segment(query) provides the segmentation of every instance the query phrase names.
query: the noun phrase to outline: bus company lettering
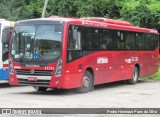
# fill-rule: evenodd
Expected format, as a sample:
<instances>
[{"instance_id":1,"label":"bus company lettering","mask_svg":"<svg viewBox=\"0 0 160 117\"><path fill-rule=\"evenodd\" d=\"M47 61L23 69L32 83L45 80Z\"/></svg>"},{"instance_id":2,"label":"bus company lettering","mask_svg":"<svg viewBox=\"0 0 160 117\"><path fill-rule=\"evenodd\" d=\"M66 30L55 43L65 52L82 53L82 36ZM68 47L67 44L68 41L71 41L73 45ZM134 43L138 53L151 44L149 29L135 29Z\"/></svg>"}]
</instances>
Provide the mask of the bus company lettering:
<instances>
[{"instance_id":1,"label":"bus company lettering","mask_svg":"<svg viewBox=\"0 0 160 117\"><path fill-rule=\"evenodd\" d=\"M127 63L131 63L131 59L125 59L126 64Z\"/></svg>"},{"instance_id":2,"label":"bus company lettering","mask_svg":"<svg viewBox=\"0 0 160 117\"><path fill-rule=\"evenodd\" d=\"M45 70L54 70L54 67L45 67Z\"/></svg>"},{"instance_id":3,"label":"bus company lettering","mask_svg":"<svg viewBox=\"0 0 160 117\"><path fill-rule=\"evenodd\" d=\"M97 57L97 64L103 64L108 63L108 58L106 57Z\"/></svg>"},{"instance_id":4,"label":"bus company lettering","mask_svg":"<svg viewBox=\"0 0 160 117\"><path fill-rule=\"evenodd\" d=\"M132 61L133 62L137 62L138 61L138 57L131 57Z\"/></svg>"},{"instance_id":5,"label":"bus company lettering","mask_svg":"<svg viewBox=\"0 0 160 117\"><path fill-rule=\"evenodd\" d=\"M125 62L128 63L137 62L138 61L138 57L132 57L128 59L125 59Z\"/></svg>"}]
</instances>

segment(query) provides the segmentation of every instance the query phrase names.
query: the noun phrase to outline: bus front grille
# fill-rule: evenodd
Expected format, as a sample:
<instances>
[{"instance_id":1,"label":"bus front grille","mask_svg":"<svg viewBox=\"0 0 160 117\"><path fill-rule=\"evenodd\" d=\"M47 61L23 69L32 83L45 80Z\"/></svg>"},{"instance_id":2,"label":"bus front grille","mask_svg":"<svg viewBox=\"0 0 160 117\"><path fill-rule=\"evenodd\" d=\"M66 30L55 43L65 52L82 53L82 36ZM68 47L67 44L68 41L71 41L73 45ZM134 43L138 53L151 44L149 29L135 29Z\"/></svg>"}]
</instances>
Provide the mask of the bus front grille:
<instances>
[{"instance_id":1,"label":"bus front grille","mask_svg":"<svg viewBox=\"0 0 160 117\"><path fill-rule=\"evenodd\" d=\"M50 70L26 70L20 69L16 69L16 74L19 75L26 75L39 76L52 76L52 71Z\"/></svg>"},{"instance_id":2,"label":"bus front grille","mask_svg":"<svg viewBox=\"0 0 160 117\"><path fill-rule=\"evenodd\" d=\"M33 81L29 81L26 79L22 79L18 78L19 85L27 85L36 86L49 87L50 80L41 80Z\"/></svg>"}]
</instances>

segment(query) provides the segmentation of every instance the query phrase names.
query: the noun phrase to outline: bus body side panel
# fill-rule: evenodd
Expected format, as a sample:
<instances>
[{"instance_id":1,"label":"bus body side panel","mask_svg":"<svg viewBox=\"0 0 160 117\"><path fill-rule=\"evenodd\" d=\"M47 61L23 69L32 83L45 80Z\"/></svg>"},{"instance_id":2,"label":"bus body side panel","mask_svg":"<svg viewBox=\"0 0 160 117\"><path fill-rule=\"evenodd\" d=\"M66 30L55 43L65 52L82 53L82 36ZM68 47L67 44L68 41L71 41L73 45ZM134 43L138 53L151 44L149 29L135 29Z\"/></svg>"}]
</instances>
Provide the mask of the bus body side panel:
<instances>
[{"instance_id":1,"label":"bus body side panel","mask_svg":"<svg viewBox=\"0 0 160 117\"><path fill-rule=\"evenodd\" d=\"M3 69L0 69L0 80L8 80L8 70L6 69L7 70Z\"/></svg>"},{"instance_id":2,"label":"bus body side panel","mask_svg":"<svg viewBox=\"0 0 160 117\"><path fill-rule=\"evenodd\" d=\"M155 57L158 52L157 50L153 52L147 52L145 56L145 52L139 51L140 52L128 51L123 51L115 52L117 51L107 52L96 52L92 54L87 55L83 57L68 63L67 65L66 80L66 84L69 89L69 87L71 88L80 87L82 82L83 75L86 69L88 68L92 68L94 72L94 84L100 84L104 83L131 79L132 77L135 64L138 64L140 68L140 77L150 75L156 72L157 70L157 58L150 58L154 53ZM107 57L108 59L108 63L104 64L97 64L97 58L99 58L100 57ZM152 66L152 69L148 67L146 66ZM81 65L82 67L82 69L78 69L80 68Z\"/></svg>"},{"instance_id":3,"label":"bus body side panel","mask_svg":"<svg viewBox=\"0 0 160 117\"><path fill-rule=\"evenodd\" d=\"M158 72L159 60L158 56L159 54L159 49L158 46L154 52L154 56L153 69L153 73Z\"/></svg>"},{"instance_id":4,"label":"bus body side panel","mask_svg":"<svg viewBox=\"0 0 160 117\"><path fill-rule=\"evenodd\" d=\"M2 31L3 31L3 27L6 25L6 22L5 21L2 21L2 23L0 23L0 80L8 80L8 71L5 66L3 65L3 61L2 61ZM2 24L2 23L4 23ZM5 24L3 25L3 24Z\"/></svg>"},{"instance_id":5,"label":"bus body side panel","mask_svg":"<svg viewBox=\"0 0 160 117\"><path fill-rule=\"evenodd\" d=\"M158 51L159 53L158 49L157 47L157 49L153 51L149 51L143 52L143 55L141 51L140 53L142 56L142 58L140 62L141 63L140 66L140 77L142 77L150 75L158 71Z\"/></svg>"},{"instance_id":6,"label":"bus body side panel","mask_svg":"<svg viewBox=\"0 0 160 117\"><path fill-rule=\"evenodd\" d=\"M8 80L8 60L4 61L3 63L2 59L3 55L1 54L3 54L2 49L2 34L4 27L9 26L10 26L10 21L2 21L0 24L0 80Z\"/></svg>"},{"instance_id":7,"label":"bus body side panel","mask_svg":"<svg viewBox=\"0 0 160 117\"><path fill-rule=\"evenodd\" d=\"M85 71L87 68L91 68L93 70L94 74L94 84L100 84L104 83L117 81L127 79L131 79L132 72L132 68L133 69L131 65L128 67L128 65L123 63L125 62L124 53L126 52L108 52L102 51L104 52L95 52L73 61L67 64L68 83L69 85L73 85L77 87L81 86L83 75ZM103 63L99 62L103 59L107 61L101 62Z\"/></svg>"}]
</instances>

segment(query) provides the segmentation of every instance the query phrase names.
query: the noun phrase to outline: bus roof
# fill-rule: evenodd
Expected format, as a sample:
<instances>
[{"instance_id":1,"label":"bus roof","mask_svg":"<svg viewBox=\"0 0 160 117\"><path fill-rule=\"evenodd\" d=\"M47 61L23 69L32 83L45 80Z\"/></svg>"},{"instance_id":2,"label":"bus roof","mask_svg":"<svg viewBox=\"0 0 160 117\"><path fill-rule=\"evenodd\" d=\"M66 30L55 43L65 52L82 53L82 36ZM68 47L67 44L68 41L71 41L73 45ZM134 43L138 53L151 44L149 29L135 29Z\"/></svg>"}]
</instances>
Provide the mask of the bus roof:
<instances>
[{"instance_id":1,"label":"bus roof","mask_svg":"<svg viewBox=\"0 0 160 117\"><path fill-rule=\"evenodd\" d=\"M68 22L75 23L76 25L76 23L87 26L96 27L106 28L113 29L124 30L138 32L153 33L158 34L158 31L154 29L142 28L138 26L133 26L130 22L118 20L111 19L99 17L85 17L81 18L69 17L52 16L51 16L47 18L41 18L33 19L25 20L17 21L20 23L28 21L35 21L44 20L51 21L55 20L53 21Z\"/></svg>"}]
</instances>

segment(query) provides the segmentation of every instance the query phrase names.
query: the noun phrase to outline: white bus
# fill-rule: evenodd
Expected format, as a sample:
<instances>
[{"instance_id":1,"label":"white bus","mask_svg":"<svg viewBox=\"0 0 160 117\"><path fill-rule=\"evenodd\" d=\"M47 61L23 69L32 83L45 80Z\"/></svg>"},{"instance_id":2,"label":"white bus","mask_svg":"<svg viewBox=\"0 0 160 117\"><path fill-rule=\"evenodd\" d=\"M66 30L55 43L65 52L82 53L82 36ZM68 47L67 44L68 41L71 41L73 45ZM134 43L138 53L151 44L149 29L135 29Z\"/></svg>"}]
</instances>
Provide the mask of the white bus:
<instances>
[{"instance_id":1,"label":"white bus","mask_svg":"<svg viewBox=\"0 0 160 117\"><path fill-rule=\"evenodd\" d=\"M0 19L0 80L8 80L8 52L9 42L13 27L15 22L4 20L6 19Z\"/></svg>"}]
</instances>

